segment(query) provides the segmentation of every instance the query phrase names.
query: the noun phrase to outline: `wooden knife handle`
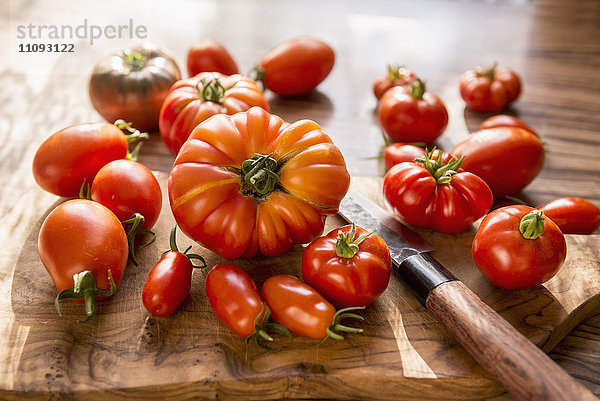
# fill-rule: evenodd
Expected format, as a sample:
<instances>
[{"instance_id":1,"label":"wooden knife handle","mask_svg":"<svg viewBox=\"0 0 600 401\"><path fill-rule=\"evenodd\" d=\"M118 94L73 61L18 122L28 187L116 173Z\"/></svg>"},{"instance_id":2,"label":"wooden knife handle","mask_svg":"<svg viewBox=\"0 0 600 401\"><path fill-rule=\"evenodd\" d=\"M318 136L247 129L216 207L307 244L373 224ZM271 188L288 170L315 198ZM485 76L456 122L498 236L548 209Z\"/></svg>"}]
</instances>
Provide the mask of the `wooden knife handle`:
<instances>
[{"instance_id":1,"label":"wooden knife handle","mask_svg":"<svg viewBox=\"0 0 600 401\"><path fill-rule=\"evenodd\" d=\"M457 339L480 364L511 394L521 400L542 401L599 401L592 393L563 370L540 349L512 326L460 281L451 281L439 285L431 291L426 300L426 308L438 317L443 324L454 334Z\"/></svg>"}]
</instances>

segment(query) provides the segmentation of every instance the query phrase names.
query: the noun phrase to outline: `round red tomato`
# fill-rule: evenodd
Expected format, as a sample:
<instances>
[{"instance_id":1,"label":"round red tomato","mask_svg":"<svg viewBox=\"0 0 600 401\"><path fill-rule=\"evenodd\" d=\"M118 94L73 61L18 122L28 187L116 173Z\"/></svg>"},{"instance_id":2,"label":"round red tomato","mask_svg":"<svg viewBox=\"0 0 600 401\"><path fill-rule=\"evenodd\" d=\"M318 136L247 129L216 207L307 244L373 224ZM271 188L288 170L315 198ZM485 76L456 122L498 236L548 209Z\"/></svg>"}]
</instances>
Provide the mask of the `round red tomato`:
<instances>
[{"instance_id":1,"label":"round red tomato","mask_svg":"<svg viewBox=\"0 0 600 401\"><path fill-rule=\"evenodd\" d=\"M452 159L451 163L445 164L440 160L432 162L426 154L424 163L414 163L404 162L396 165L390 169L384 177L383 186L383 195L395 214L411 225L423 228L430 228L436 231L447 234L457 234L465 230L475 221L484 215L491 207L493 200L492 193L484 181L474 174L467 172L457 172L464 158Z\"/></svg>"},{"instance_id":2,"label":"round red tomato","mask_svg":"<svg viewBox=\"0 0 600 401\"><path fill-rule=\"evenodd\" d=\"M43 189L59 196L70 197L77 197L83 182L91 183L99 170L108 163L114 160L126 158L128 150L128 138L119 127L108 123L88 123L69 126L53 134L40 145L34 157L33 164L33 174L36 181ZM136 137L142 135L137 132Z\"/></svg>"},{"instance_id":3,"label":"round red tomato","mask_svg":"<svg viewBox=\"0 0 600 401\"><path fill-rule=\"evenodd\" d=\"M431 143L442 134L448 122L448 114L445 106L439 97L434 94L425 91L425 84L417 78L408 86L399 86L393 87L387 91L380 100L378 108L378 116L380 124L390 140L398 142L418 142Z\"/></svg>"},{"instance_id":4,"label":"round red tomato","mask_svg":"<svg viewBox=\"0 0 600 401\"><path fill-rule=\"evenodd\" d=\"M552 201L537 208L555 223L556 223L564 234L590 234L597 230L600 226L600 209L592 203L584 199L573 197L564 197Z\"/></svg>"},{"instance_id":5,"label":"round red tomato","mask_svg":"<svg viewBox=\"0 0 600 401\"><path fill-rule=\"evenodd\" d=\"M536 132L528 125L520 119L509 115L498 115L487 118L483 121L481 125L481 129L485 129L505 126L512 127L519 127L524 129L538 136Z\"/></svg>"},{"instance_id":6,"label":"round red tomato","mask_svg":"<svg viewBox=\"0 0 600 401\"><path fill-rule=\"evenodd\" d=\"M144 218L143 228L148 229L152 228L159 217L162 205L162 193L157 179L149 169L140 163L130 160L123 159L111 162L102 167L93 180L91 188L91 199L102 204L108 208L122 221L129 219L136 213L141 214Z\"/></svg>"},{"instance_id":7,"label":"round red tomato","mask_svg":"<svg viewBox=\"0 0 600 401\"><path fill-rule=\"evenodd\" d=\"M331 47L322 41L311 37L304 36L287 40L278 44L265 55L257 67L259 79L263 81L266 88L281 96L290 96L308 93L318 86L329 74L333 67L335 60L335 54Z\"/></svg>"},{"instance_id":8,"label":"round red tomato","mask_svg":"<svg viewBox=\"0 0 600 401\"><path fill-rule=\"evenodd\" d=\"M127 264L128 254L128 244L125 232L119 220L109 209L98 203L88 200L74 199L60 204L48 215L41 226L38 241L38 251L42 262L60 293L57 297L57 309L59 299L84 299L89 320L94 314L94 299L101 299L114 293L114 289L120 282ZM74 289L74 280L78 284Z\"/></svg>"},{"instance_id":9,"label":"round red tomato","mask_svg":"<svg viewBox=\"0 0 600 401\"><path fill-rule=\"evenodd\" d=\"M373 92L378 101L389 88L396 86L403 86L412 82L416 77L414 73L404 67L398 66L388 65L388 73L379 77L374 81L373 88Z\"/></svg>"},{"instance_id":10,"label":"round red tomato","mask_svg":"<svg viewBox=\"0 0 600 401\"><path fill-rule=\"evenodd\" d=\"M416 159L423 158L426 150L417 146L401 143L394 143L386 147L383 157L386 167L388 170L395 165L404 162L414 162ZM439 149L435 149L431 158L434 162L438 159L440 152L442 153L442 163L448 163L453 156L450 153L442 152Z\"/></svg>"},{"instance_id":11,"label":"round red tomato","mask_svg":"<svg viewBox=\"0 0 600 401\"><path fill-rule=\"evenodd\" d=\"M333 230L325 236L316 239L305 249L302 259L302 279L338 308L369 305L384 292L388 285L391 271L391 262L390 253L386 243L382 238L374 234L369 234L364 228L349 225Z\"/></svg>"},{"instance_id":12,"label":"round red tomato","mask_svg":"<svg viewBox=\"0 0 600 401\"><path fill-rule=\"evenodd\" d=\"M237 65L230 54L222 44L216 40L211 38L205 38L193 44L189 50L187 56L187 70L190 78L202 72L217 72L226 75L233 75L239 73Z\"/></svg>"},{"instance_id":13,"label":"round red tomato","mask_svg":"<svg viewBox=\"0 0 600 401\"><path fill-rule=\"evenodd\" d=\"M180 150L169 178L169 196L171 208L178 225L188 236L227 259L248 258L260 253L270 257L280 255L297 243L307 243L322 233L325 215L337 213L340 201L348 190L350 179L342 154L317 124L309 120L302 120L290 125L259 107L253 107L249 111L231 116L219 114L200 124Z\"/></svg>"},{"instance_id":14,"label":"round red tomato","mask_svg":"<svg viewBox=\"0 0 600 401\"><path fill-rule=\"evenodd\" d=\"M543 213L530 207L522 205L514 205L498 209L490 213L482 220L472 245L472 252L475 263L484 276L495 286L506 289L518 289L531 288L547 281L557 273L565 261L567 250L565 238L558 227L552 220L545 218Z\"/></svg>"},{"instance_id":15,"label":"round red tomato","mask_svg":"<svg viewBox=\"0 0 600 401\"><path fill-rule=\"evenodd\" d=\"M158 127L159 112L170 87L182 77L175 60L163 50L151 44L147 43L129 49L125 49L104 58L96 64L90 78L89 87L89 93L92 104L101 116L111 122L119 119L123 119L142 131L155 131Z\"/></svg>"},{"instance_id":16,"label":"round red tomato","mask_svg":"<svg viewBox=\"0 0 600 401\"><path fill-rule=\"evenodd\" d=\"M480 176L488 185L496 198L517 193L532 181L540 171L544 163L545 153L543 145L537 136L521 128L505 126L481 130L474 133L455 146L451 153L457 155L464 155L465 159L461 168Z\"/></svg>"},{"instance_id":17,"label":"round red tomato","mask_svg":"<svg viewBox=\"0 0 600 401\"><path fill-rule=\"evenodd\" d=\"M465 72L460 80L459 87L461 96L466 103L468 107L478 112L495 112L503 110L507 105L513 102L519 97L521 90L521 82L517 73L508 68L498 68L495 64L491 67L485 68L479 68Z\"/></svg>"},{"instance_id":18,"label":"round red tomato","mask_svg":"<svg viewBox=\"0 0 600 401\"><path fill-rule=\"evenodd\" d=\"M161 137L172 153L176 155L183 144L187 139L194 128L200 123L213 115L222 113L229 114L245 111L254 106L259 106L269 112L268 103L257 83L249 78L239 74L227 76L217 73L201 73L195 77L179 81L173 86L163 104L160 114L160 129Z\"/></svg>"},{"instance_id":19,"label":"round red tomato","mask_svg":"<svg viewBox=\"0 0 600 401\"><path fill-rule=\"evenodd\" d=\"M306 337L323 340L328 338L343 339L341 335L334 332L338 330L344 332L360 332L363 330L344 326L339 323L345 317L363 318L353 314L347 314L346 310L361 308L353 308L343 309L337 312L334 306L328 302L315 290L295 277L284 275L270 277L265 282L261 290L262 298L270 309L272 319L288 329L292 333Z\"/></svg>"}]
</instances>

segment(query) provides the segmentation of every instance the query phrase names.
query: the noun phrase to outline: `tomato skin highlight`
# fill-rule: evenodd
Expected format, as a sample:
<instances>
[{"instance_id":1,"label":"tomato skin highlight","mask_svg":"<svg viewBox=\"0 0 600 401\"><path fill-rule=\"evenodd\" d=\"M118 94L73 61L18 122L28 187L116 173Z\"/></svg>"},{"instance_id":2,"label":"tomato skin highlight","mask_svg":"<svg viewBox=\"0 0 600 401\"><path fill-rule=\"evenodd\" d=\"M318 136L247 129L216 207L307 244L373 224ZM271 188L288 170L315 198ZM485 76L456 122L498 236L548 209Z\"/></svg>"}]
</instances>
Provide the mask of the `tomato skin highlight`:
<instances>
[{"instance_id":1,"label":"tomato skin highlight","mask_svg":"<svg viewBox=\"0 0 600 401\"><path fill-rule=\"evenodd\" d=\"M388 285L391 272L391 259L389 250L384 240L379 236L372 234L365 238L358 246L358 251L352 258L337 256L336 247L339 232L347 234L352 230L352 224L333 230L325 236L315 239L305 250L302 257L302 276L304 281L335 306L341 308L369 305L384 292ZM369 233L361 227L356 227L356 239Z\"/></svg>"},{"instance_id":2,"label":"tomato skin highlight","mask_svg":"<svg viewBox=\"0 0 600 401\"><path fill-rule=\"evenodd\" d=\"M105 123L85 123L70 126L60 130L48 137L39 147L34 157L32 169L35 180L43 189L58 196L69 197L77 197L83 182L91 183L99 170L110 161L126 158L128 148L127 139L123 132L113 124Z\"/></svg>"},{"instance_id":3,"label":"tomato skin highlight","mask_svg":"<svg viewBox=\"0 0 600 401\"><path fill-rule=\"evenodd\" d=\"M237 266L229 263L220 263L211 269L206 278L206 292L212 309L216 316L232 331L243 338L247 338L255 332L255 321L258 316L264 314L264 303L255 284L247 273Z\"/></svg>"},{"instance_id":4,"label":"tomato skin highlight","mask_svg":"<svg viewBox=\"0 0 600 401\"><path fill-rule=\"evenodd\" d=\"M145 308L154 315L160 317L165 317L171 315L183 302L189 295L191 288L191 281L193 269L193 265L189 258L180 252L172 251L167 251L152 268L147 277L142 293L142 300Z\"/></svg>"},{"instance_id":5,"label":"tomato skin highlight","mask_svg":"<svg viewBox=\"0 0 600 401\"><path fill-rule=\"evenodd\" d=\"M287 328L291 333L315 339L323 339L327 337L327 328L332 324L336 311L335 307L324 298L315 290L295 277L286 275L280 275L271 277L264 282L261 292L262 298L271 310L271 318L276 322Z\"/></svg>"},{"instance_id":6,"label":"tomato skin highlight","mask_svg":"<svg viewBox=\"0 0 600 401\"><path fill-rule=\"evenodd\" d=\"M545 218L543 223L544 229L543 234L535 239L525 239L519 230L520 220L534 209L523 205L513 205L497 209L490 213L482 220L472 245L472 252L474 261L477 267L492 284L500 288L514 290L534 287L551 279L561 268L566 258L567 248L564 236L556 224L550 218Z\"/></svg>"},{"instance_id":7,"label":"tomato skin highlight","mask_svg":"<svg viewBox=\"0 0 600 401\"><path fill-rule=\"evenodd\" d=\"M162 206L162 192L156 178L148 168L137 162L123 159L113 161L102 167L93 180L91 187L91 199L102 204L108 208L122 221L129 219L135 212L140 214L145 218L142 228L149 229L153 227L159 217Z\"/></svg>"},{"instance_id":8,"label":"tomato skin highlight","mask_svg":"<svg viewBox=\"0 0 600 401\"><path fill-rule=\"evenodd\" d=\"M495 115L484 120L481 124L480 128L485 129L499 127L518 127L529 131L537 136L539 136L536 131L523 121L521 119L508 115Z\"/></svg>"},{"instance_id":9,"label":"tomato skin highlight","mask_svg":"<svg viewBox=\"0 0 600 401\"><path fill-rule=\"evenodd\" d=\"M226 75L231 75L239 73L237 65L228 51L220 42L212 38L205 38L193 44L188 51L186 63L189 76L192 77L202 72L217 72Z\"/></svg>"},{"instance_id":10,"label":"tomato skin highlight","mask_svg":"<svg viewBox=\"0 0 600 401\"><path fill-rule=\"evenodd\" d=\"M478 112L497 112L503 110L508 105L516 100L519 96L521 92L521 80L518 74L514 71L508 68L502 67L499 68L495 66L485 69L479 68L465 72L461 78L459 84L459 88L461 96L469 108Z\"/></svg>"},{"instance_id":11,"label":"tomato skin highlight","mask_svg":"<svg viewBox=\"0 0 600 401\"><path fill-rule=\"evenodd\" d=\"M335 63L335 53L329 45L318 39L306 36L302 36L283 41L267 52L260 62L258 67L263 70L263 80L266 88L281 96L289 96L305 94L310 92L320 84L330 73Z\"/></svg>"},{"instance_id":12,"label":"tomato skin highlight","mask_svg":"<svg viewBox=\"0 0 600 401\"><path fill-rule=\"evenodd\" d=\"M544 212L546 217L550 218L553 222L557 224L563 234L591 234L597 230L600 226L600 209L592 203L584 199L573 197L559 198L536 208Z\"/></svg>"}]
</instances>

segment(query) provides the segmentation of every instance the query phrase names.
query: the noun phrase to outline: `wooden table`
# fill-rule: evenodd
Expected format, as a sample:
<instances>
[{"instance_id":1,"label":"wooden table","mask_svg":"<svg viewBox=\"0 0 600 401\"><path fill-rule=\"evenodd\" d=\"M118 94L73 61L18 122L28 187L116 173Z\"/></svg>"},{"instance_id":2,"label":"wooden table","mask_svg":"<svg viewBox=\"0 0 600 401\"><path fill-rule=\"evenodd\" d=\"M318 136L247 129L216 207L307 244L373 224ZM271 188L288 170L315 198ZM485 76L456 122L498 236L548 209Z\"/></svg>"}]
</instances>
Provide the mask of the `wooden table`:
<instances>
[{"instance_id":1,"label":"wooden table","mask_svg":"<svg viewBox=\"0 0 600 401\"><path fill-rule=\"evenodd\" d=\"M385 172L381 161L376 159L384 145L374 112L377 103L371 92L371 83L391 62L405 65L425 79L429 90L441 96L450 113L450 124L437 145L446 150L477 128L486 116L466 110L457 90L461 73L477 65L497 62L521 73L525 91L510 111L539 131L550 149L543 171L520 197L536 205L561 196L578 196L600 204L600 136L600 3L594 0L563 2L559 0L534 2L376 1L224 1L118 2L18 1L2 2L1 49L0 148L0 216L7 215L22 196L37 188L31 174L31 161L39 143L56 130L78 122L101 121L87 97L87 77L94 63L111 50L140 42L129 37L114 39L100 38L91 45L88 38L54 42L75 44L75 53L60 54L18 53L18 45L37 41L17 38L17 26L31 24L81 25L86 18L89 24L130 23L146 26L149 40L170 49L185 73L185 54L192 41L211 36L223 42L244 72L249 70L270 47L287 38L307 33L325 40L336 50L336 64L330 77L310 96L285 100L269 93L271 111L290 121L306 117L319 122L343 151L353 176L380 176ZM600 314L581 324L550 353L551 357L596 394L600 394ZM139 160L154 170L169 171L173 158L156 134L144 146ZM495 400L512 400L507 394ZM0 272L1 279L11 272Z\"/></svg>"}]
</instances>

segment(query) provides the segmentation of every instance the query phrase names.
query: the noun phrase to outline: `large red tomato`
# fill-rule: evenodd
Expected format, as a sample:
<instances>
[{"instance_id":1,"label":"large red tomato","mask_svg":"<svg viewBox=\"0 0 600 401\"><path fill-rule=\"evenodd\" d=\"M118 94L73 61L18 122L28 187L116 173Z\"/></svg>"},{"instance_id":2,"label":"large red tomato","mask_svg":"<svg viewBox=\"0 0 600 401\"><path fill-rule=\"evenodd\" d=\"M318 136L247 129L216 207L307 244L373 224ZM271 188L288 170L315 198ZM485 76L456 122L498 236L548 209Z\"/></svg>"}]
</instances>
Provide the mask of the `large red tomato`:
<instances>
[{"instance_id":1,"label":"large red tomato","mask_svg":"<svg viewBox=\"0 0 600 401\"><path fill-rule=\"evenodd\" d=\"M472 252L475 263L484 276L495 286L506 289L516 289L531 288L549 280L557 273L563 264L567 253L567 248L564 236L558 227L552 220L545 218L543 213L530 207L522 205L514 205L497 209L490 213L482 220L472 245Z\"/></svg>"},{"instance_id":2,"label":"large red tomato","mask_svg":"<svg viewBox=\"0 0 600 401\"><path fill-rule=\"evenodd\" d=\"M532 181L540 171L544 163L545 153L543 144L535 134L518 127L504 126L477 131L455 146L451 153L455 155L462 155L466 156L462 164L462 168L475 174L483 179L489 186L496 198L517 193Z\"/></svg>"},{"instance_id":3,"label":"large red tomato","mask_svg":"<svg viewBox=\"0 0 600 401\"><path fill-rule=\"evenodd\" d=\"M448 122L448 115L445 105L438 96L426 91L424 82L417 78L408 86L396 86L386 91L380 100L378 108L378 118L383 129L392 142L418 142L431 143L442 134Z\"/></svg>"},{"instance_id":4,"label":"large red tomato","mask_svg":"<svg viewBox=\"0 0 600 401\"><path fill-rule=\"evenodd\" d=\"M495 64L487 68L479 68L465 72L460 80L459 87L461 96L469 108L479 112L495 112L503 110L506 106L516 100L520 94L521 90L521 82L517 73L508 68L498 68Z\"/></svg>"},{"instance_id":5,"label":"large red tomato","mask_svg":"<svg viewBox=\"0 0 600 401\"><path fill-rule=\"evenodd\" d=\"M316 290L334 305L339 308L355 306L366 306L370 304L386 290L389 281L391 270L391 262L390 253L386 243L382 238L374 234L369 234L365 229L350 224L339 229L335 229L325 236L316 239L305 249L302 259L302 276L304 281Z\"/></svg>"},{"instance_id":6,"label":"large red tomato","mask_svg":"<svg viewBox=\"0 0 600 401\"><path fill-rule=\"evenodd\" d=\"M340 201L349 188L350 178L342 154L317 124L309 120L302 120L290 125L259 107L253 107L249 111L231 116L220 114L212 117L196 127L176 158L169 180L169 198L174 217L181 228L189 237L228 259L253 256L259 253L269 256L279 255L288 250L293 244L309 242L323 231L324 215L337 213Z\"/></svg>"},{"instance_id":7,"label":"large red tomato","mask_svg":"<svg viewBox=\"0 0 600 401\"><path fill-rule=\"evenodd\" d=\"M378 101L389 88L396 86L403 86L412 82L416 77L416 75L406 68L399 66L388 65L388 73L377 78L373 84L373 92Z\"/></svg>"},{"instance_id":8,"label":"large red tomato","mask_svg":"<svg viewBox=\"0 0 600 401\"><path fill-rule=\"evenodd\" d=\"M192 77L202 72L217 72L226 75L233 75L239 72L237 65L230 54L222 44L216 40L211 38L205 38L193 44L190 48L187 55L187 68L189 76Z\"/></svg>"},{"instance_id":9,"label":"large red tomato","mask_svg":"<svg viewBox=\"0 0 600 401\"><path fill-rule=\"evenodd\" d=\"M452 159L450 163L445 164L439 159L433 163L430 156L426 155L423 163L419 162L412 163L404 162L396 165L390 169L384 177L383 192L385 199L395 213L406 222L417 227L428 228L447 234L457 234L467 229L469 225L484 215L491 207L493 200L491 191L482 179L469 172L457 172L463 159Z\"/></svg>"},{"instance_id":10,"label":"large red tomato","mask_svg":"<svg viewBox=\"0 0 600 401\"><path fill-rule=\"evenodd\" d=\"M263 93L255 81L240 74L226 76L219 73L211 73L207 72L188 79L179 81L173 85L160 111L160 132L163 140L173 154L177 153L192 131L199 123L216 114L224 113L229 114L245 111L254 106L258 106L269 111L269 106Z\"/></svg>"}]
</instances>

